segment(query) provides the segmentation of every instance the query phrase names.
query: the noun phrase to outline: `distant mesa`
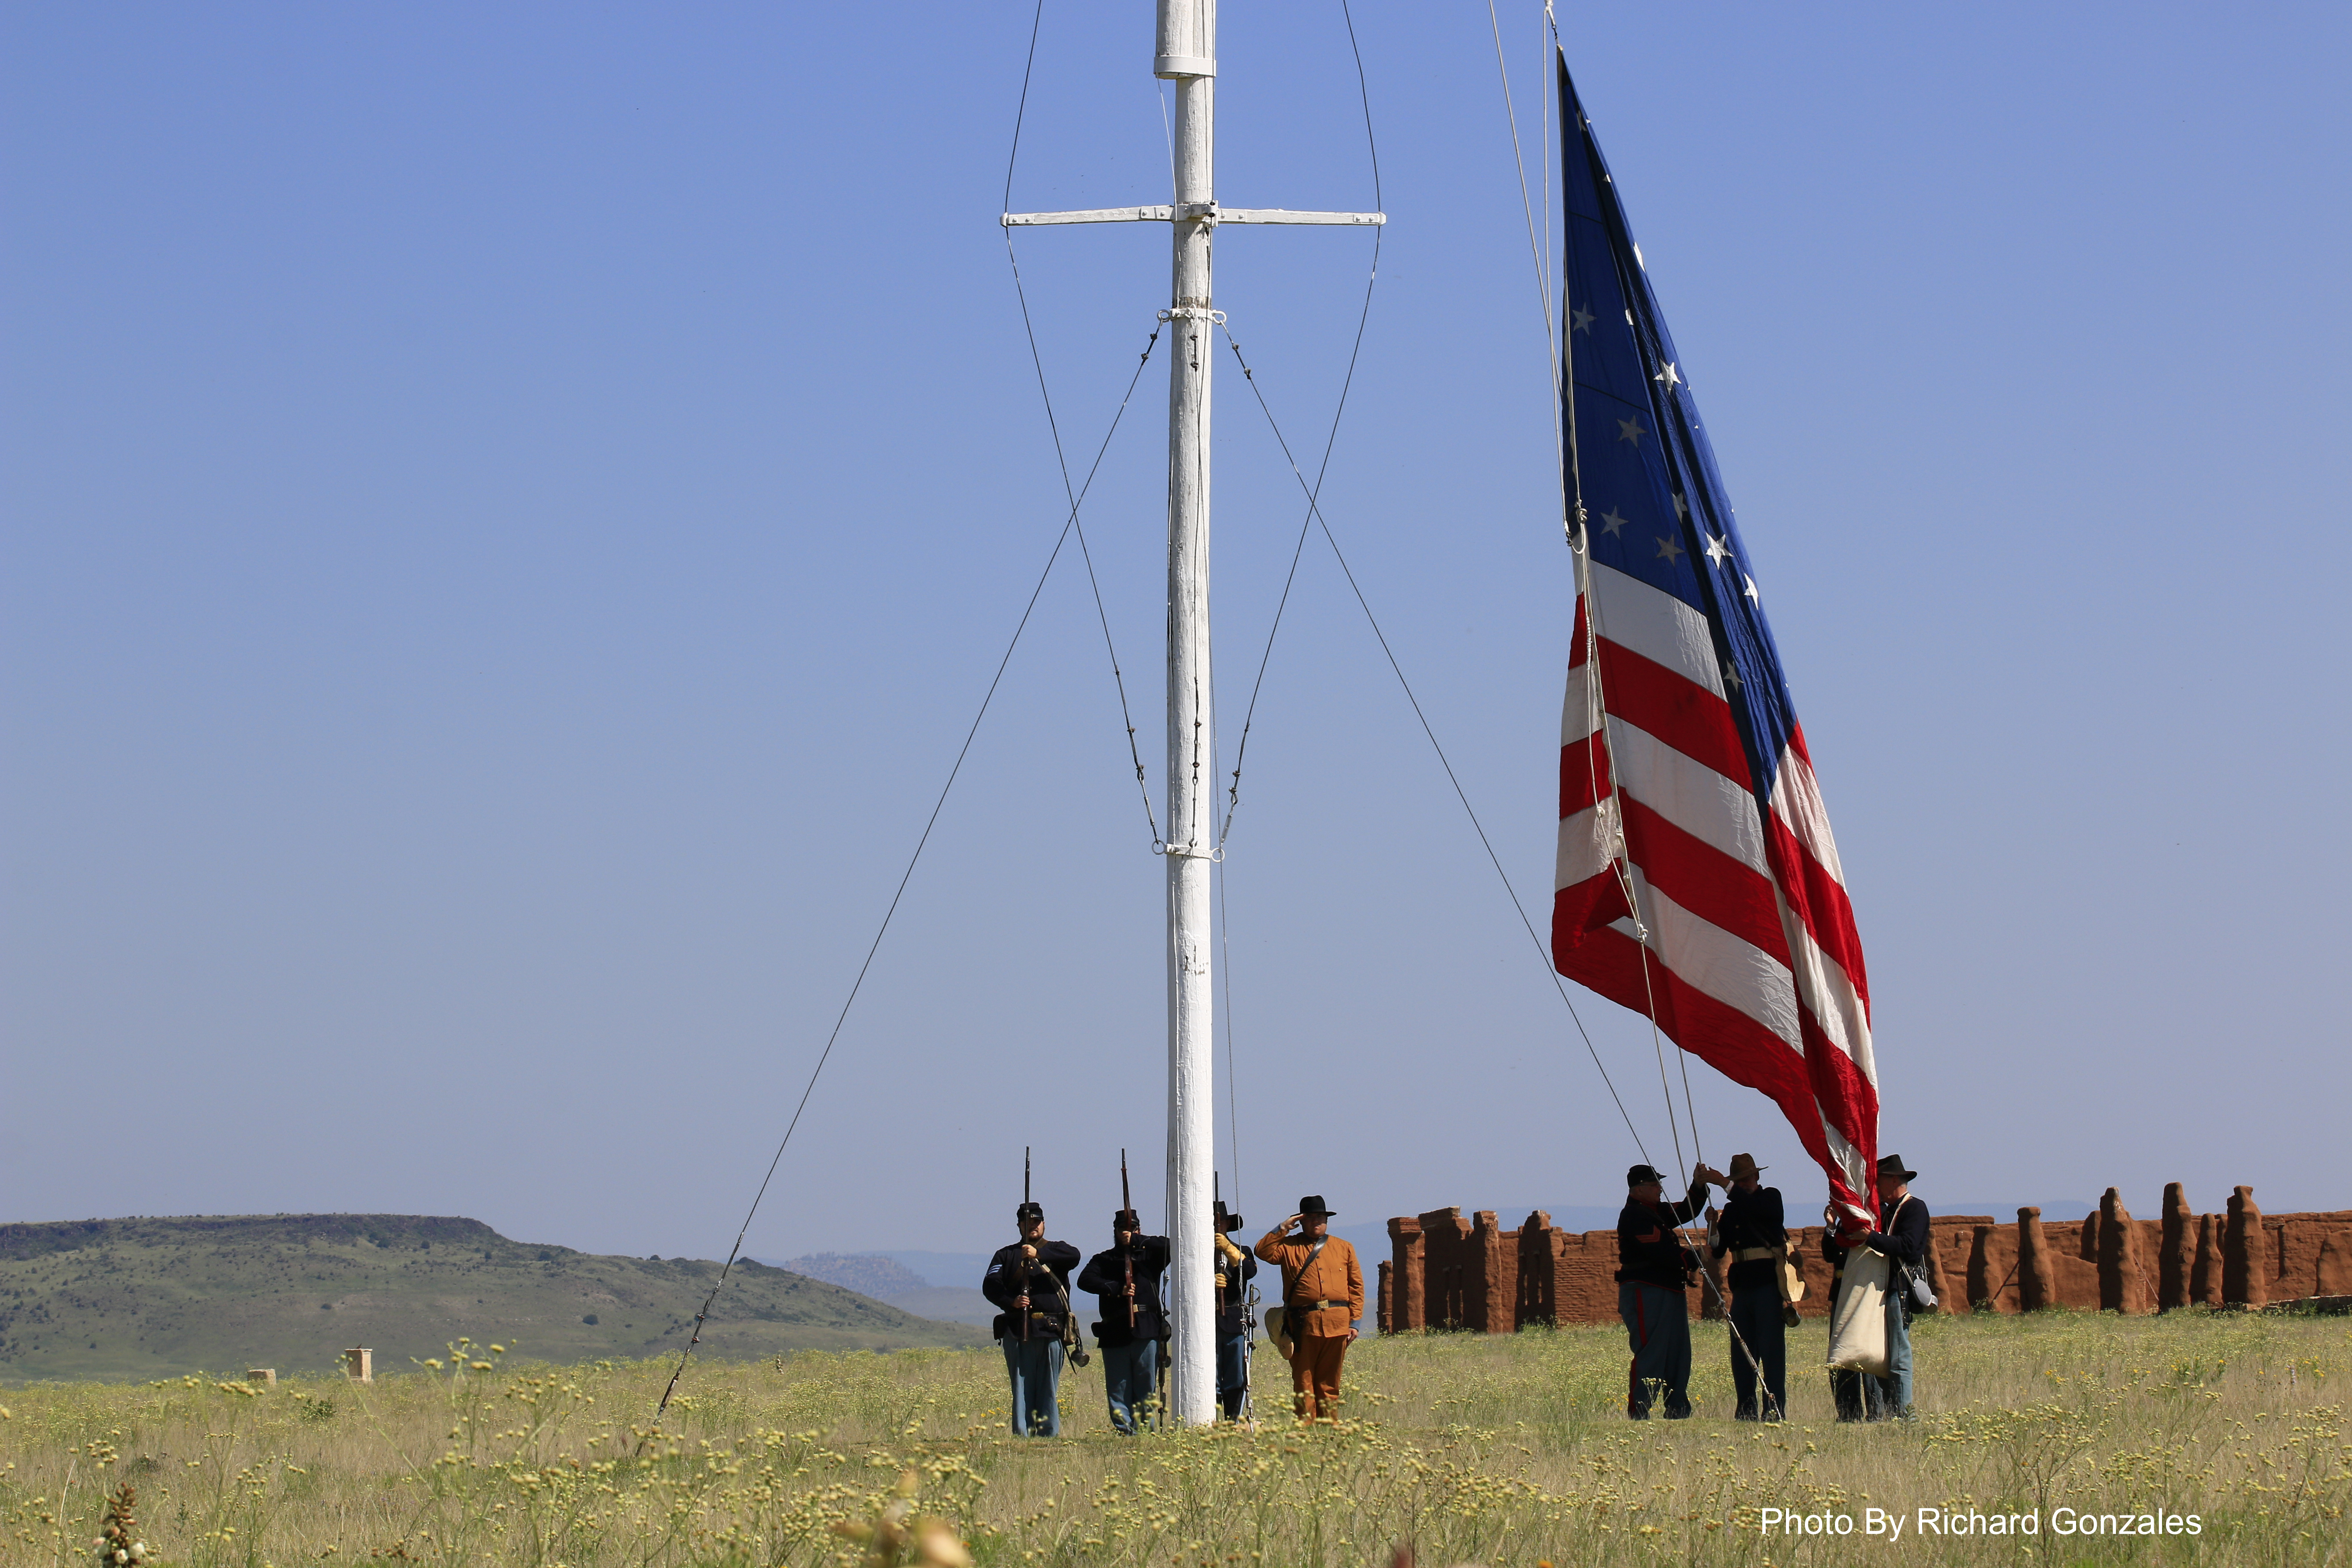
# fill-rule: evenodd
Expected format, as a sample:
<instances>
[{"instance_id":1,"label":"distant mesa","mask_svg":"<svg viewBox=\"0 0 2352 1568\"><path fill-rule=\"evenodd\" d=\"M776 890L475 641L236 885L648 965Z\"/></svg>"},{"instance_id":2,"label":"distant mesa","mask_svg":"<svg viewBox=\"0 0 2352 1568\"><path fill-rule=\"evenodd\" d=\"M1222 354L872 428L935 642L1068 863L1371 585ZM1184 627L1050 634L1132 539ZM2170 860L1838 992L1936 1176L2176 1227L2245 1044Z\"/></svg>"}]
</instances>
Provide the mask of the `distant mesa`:
<instances>
[{"instance_id":1,"label":"distant mesa","mask_svg":"<svg viewBox=\"0 0 2352 1568\"><path fill-rule=\"evenodd\" d=\"M373 1215L279 1215L0 1224L0 1379L138 1379L269 1365L293 1375L332 1374L352 1344L372 1346L377 1376L408 1374L461 1337L507 1343L517 1354L557 1363L672 1355L684 1344L693 1315L719 1277L717 1261L613 1257L509 1240L479 1221L462 1217ZM743 1361L803 1350L850 1351L979 1343L983 1333L920 1305L920 1277L881 1259L919 1288L908 1305L892 1305L869 1292L747 1259L738 1265L700 1341L704 1353Z\"/></svg>"}]
</instances>

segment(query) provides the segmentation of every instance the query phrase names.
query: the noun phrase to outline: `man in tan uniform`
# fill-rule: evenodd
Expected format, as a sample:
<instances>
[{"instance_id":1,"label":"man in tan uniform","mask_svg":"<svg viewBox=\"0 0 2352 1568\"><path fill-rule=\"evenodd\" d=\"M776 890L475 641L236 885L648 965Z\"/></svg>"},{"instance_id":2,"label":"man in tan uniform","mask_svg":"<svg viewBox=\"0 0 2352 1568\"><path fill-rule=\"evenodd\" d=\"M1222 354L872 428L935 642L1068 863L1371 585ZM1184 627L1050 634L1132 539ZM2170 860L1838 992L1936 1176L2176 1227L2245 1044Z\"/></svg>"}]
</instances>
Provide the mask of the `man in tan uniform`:
<instances>
[{"instance_id":1,"label":"man in tan uniform","mask_svg":"<svg viewBox=\"0 0 2352 1568\"><path fill-rule=\"evenodd\" d=\"M1302 1421L1337 1417L1341 1369L1347 1345L1356 1336L1354 1323L1363 1316L1366 1300L1362 1271L1351 1244L1328 1235L1329 1210L1319 1194L1302 1198L1300 1209L1265 1235L1254 1249L1258 1259L1279 1265L1283 1278L1282 1300L1291 1339L1296 1407ZM1297 1225L1298 1235L1285 1234Z\"/></svg>"}]
</instances>

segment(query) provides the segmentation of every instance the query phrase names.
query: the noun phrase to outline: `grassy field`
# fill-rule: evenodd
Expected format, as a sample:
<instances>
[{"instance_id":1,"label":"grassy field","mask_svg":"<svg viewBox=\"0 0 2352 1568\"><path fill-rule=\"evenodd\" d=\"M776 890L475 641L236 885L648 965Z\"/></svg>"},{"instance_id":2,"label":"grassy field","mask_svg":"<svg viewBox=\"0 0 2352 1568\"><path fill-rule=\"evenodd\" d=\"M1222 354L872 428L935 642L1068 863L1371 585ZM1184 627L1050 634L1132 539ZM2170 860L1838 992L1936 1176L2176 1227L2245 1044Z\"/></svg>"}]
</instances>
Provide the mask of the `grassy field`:
<instances>
[{"instance_id":1,"label":"grassy field","mask_svg":"<svg viewBox=\"0 0 2352 1568\"><path fill-rule=\"evenodd\" d=\"M464 1334L484 1342L520 1339L534 1355L562 1361L658 1355L687 1340L691 1314L719 1270L717 1262L590 1255L557 1246L513 1242L474 1219L390 1215L293 1215L102 1220L0 1225L0 1379L150 1379L200 1369L332 1373L344 1346L373 1348L378 1364L404 1368ZM845 1289L745 1261L730 1279L724 1310L704 1341L718 1355L743 1361L795 1350L867 1350L982 1343L985 1331L922 1319Z\"/></svg>"},{"instance_id":2,"label":"grassy field","mask_svg":"<svg viewBox=\"0 0 2352 1568\"><path fill-rule=\"evenodd\" d=\"M126 1479L137 1486L140 1533L169 1563L265 1565L352 1559L543 1565L845 1563L883 1560L837 1527L869 1525L887 1509L946 1520L982 1564L1381 1565L1407 1542L1422 1564L1762 1563L1900 1563L2327 1564L2352 1557L2352 1453L2342 1403L2352 1376L2352 1323L2344 1319L2195 1312L2154 1319L2060 1313L2018 1318L1923 1319L1916 1326L1922 1417L1913 1424L1841 1427L1831 1420L1817 1324L1792 1334L1792 1422L1770 1428L1733 1423L1721 1331L1697 1326L1696 1419L1634 1425L1622 1419L1622 1336L1601 1329L1366 1341L1349 1355L1350 1419L1306 1432L1291 1422L1126 1440L1107 1434L1098 1369L1066 1378L1066 1436L1056 1444L1007 1436L1001 1359L988 1350L792 1355L766 1363L698 1365L660 1433L646 1428L668 1363L526 1363L485 1348L365 1387L320 1380L254 1394L196 1378L141 1386L47 1384L0 1394L0 1562L89 1562L104 1494ZM2200 1533L2141 1539L2057 1534L2056 1511L2198 1516ZM2040 1534L1968 1538L1918 1533L1921 1507L2036 1514ZM1759 1533L1765 1509L1854 1519L1850 1537ZM1265 1406L1286 1405L1286 1367L1263 1349L1255 1365ZM1901 1539L1866 1535L1872 1507L1905 1519Z\"/></svg>"}]
</instances>

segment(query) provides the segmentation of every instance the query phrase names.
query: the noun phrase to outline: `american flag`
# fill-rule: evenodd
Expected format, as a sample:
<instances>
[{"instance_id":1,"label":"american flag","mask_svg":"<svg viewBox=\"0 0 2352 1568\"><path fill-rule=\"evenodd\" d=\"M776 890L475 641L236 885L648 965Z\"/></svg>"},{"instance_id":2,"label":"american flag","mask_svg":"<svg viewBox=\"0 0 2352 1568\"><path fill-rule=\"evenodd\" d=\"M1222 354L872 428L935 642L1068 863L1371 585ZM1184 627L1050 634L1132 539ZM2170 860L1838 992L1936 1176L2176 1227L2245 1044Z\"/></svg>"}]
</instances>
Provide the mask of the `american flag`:
<instances>
[{"instance_id":1,"label":"american flag","mask_svg":"<svg viewBox=\"0 0 2352 1568\"><path fill-rule=\"evenodd\" d=\"M1563 721L1552 948L1558 971L1626 1007L1652 1016L1665 1036L1729 1077L1774 1099L1844 1203L1874 1214L1878 1102L1864 958L1824 805L1762 605L1758 576L1732 515L1690 388L1563 57L1559 65L1566 206L1564 405L1570 485L1588 512Z\"/></svg>"}]
</instances>

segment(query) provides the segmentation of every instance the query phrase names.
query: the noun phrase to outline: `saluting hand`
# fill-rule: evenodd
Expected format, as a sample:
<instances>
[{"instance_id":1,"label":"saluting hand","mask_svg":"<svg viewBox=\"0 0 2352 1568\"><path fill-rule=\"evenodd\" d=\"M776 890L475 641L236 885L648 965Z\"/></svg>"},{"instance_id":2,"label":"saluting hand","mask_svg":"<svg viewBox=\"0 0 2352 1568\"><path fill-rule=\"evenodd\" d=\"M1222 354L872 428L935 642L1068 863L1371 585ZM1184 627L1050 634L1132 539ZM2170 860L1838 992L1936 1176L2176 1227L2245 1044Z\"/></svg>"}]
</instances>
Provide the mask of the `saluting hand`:
<instances>
[{"instance_id":1,"label":"saluting hand","mask_svg":"<svg viewBox=\"0 0 2352 1568\"><path fill-rule=\"evenodd\" d=\"M1283 1221L1283 1229L1287 1230L1297 1228L1300 1226L1303 1220L1303 1214L1295 1213Z\"/></svg>"}]
</instances>

